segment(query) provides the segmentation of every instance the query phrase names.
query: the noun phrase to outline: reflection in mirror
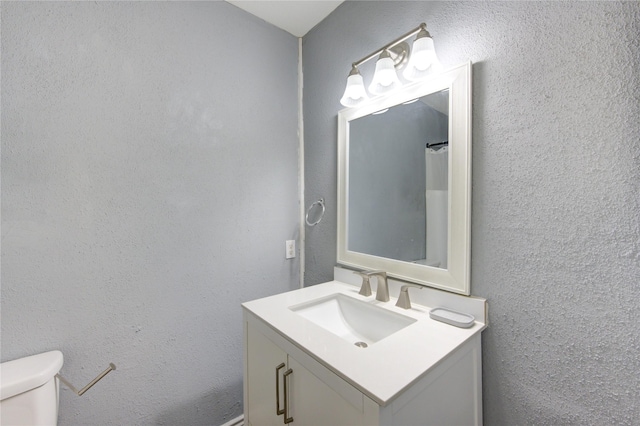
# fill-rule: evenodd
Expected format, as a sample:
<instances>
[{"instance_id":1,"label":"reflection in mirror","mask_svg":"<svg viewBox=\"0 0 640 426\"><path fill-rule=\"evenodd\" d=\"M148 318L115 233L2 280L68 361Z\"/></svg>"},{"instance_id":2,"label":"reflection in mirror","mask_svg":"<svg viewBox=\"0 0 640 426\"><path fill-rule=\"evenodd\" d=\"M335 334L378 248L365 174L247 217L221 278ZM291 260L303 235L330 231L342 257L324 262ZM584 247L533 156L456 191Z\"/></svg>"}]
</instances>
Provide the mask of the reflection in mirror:
<instances>
[{"instance_id":1,"label":"reflection in mirror","mask_svg":"<svg viewBox=\"0 0 640 426\"><path fill-rule=\"evenodd\" d=\"M406 103L394 106L383 113L364 116L350 122L349 151L349 182L347 206L349 228L347 240L348 250L407 262L412 262L439 268L447 269L448 205L448 138L449 90L445 89Z\"/></svg>"}]
</instances>

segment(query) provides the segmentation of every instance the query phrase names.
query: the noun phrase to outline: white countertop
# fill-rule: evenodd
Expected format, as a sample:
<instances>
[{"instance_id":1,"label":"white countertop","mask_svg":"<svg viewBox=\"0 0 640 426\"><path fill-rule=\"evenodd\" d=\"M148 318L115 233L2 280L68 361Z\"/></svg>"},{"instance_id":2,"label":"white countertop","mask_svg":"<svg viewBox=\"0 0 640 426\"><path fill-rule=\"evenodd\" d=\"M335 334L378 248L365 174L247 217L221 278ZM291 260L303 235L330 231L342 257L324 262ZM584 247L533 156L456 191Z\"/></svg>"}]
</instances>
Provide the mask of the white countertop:
<instances>
[{"instance_id":1,"label":"white countertop","mask_svg":"<svg viewBox=\"0 0 640 426\"><path fill-rule=\"evenodd\" d=\"M375 295L364 297L358 294L359 287L337 281L321 284L244 303L244 308L268 324L290 341L379 404L383 406L431 369L440 361L474 335L481 332L487 325L477 320L471 328L463 329L433 320L429 316L429 311L434 307L412 304L412 309L407 310L396 307L396 298L392 296L389 302L375 301ZM392 335L364 348L357 347L290 310L288 307L336 293L340 293L416 319L417 321Z\"/></svg>"}]
</instances>

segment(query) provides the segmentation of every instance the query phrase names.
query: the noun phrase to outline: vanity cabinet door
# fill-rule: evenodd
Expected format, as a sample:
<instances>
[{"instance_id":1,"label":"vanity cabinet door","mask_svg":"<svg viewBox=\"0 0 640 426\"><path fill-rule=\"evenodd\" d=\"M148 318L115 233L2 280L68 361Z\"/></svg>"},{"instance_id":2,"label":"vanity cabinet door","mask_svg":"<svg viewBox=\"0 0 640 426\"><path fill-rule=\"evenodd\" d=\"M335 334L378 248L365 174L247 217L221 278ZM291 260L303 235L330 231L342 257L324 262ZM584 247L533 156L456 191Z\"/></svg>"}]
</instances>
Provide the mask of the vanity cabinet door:
<instances>
[{"instance_id":1,"label":"vanity cabinet door","mask_svg":"<svg viewBox=\"0 0 640 426\"><path fill-rule=\"evenodd\" d=\"M284 417L277 414L278 403L282 410L284 407L283 376L288 367L286 353L253 327L249 326L247 330L247 359L246 372L247 390L245 403L246 407L245 411L248 416L247 423L254 426L269 426L282 425Z\"/></svg>"},{"instance_id":2,"label":"vanity cabinet door","mask_svg":"<svg viewBox=\"0 0 640 426\"><path fill-rule=\"evenodd\" d=\"M293 426L343 425L356 426L364 424L364 410L362 393L316 362L309 359L296 360L249 322L246 323L245 408L246 424L254 426L271 426L289 424ZM279 407L281 415L277 414Z\"/></svg>"},{"instance_id":3,"label":"vanity cabinet door","mask_svg":"<svg viewBox=\"0 0 640 426\"><path fill-rule=\"evenodd\" d=\"M293 372L288 378L288 385L289 399L288 414L293 420L292 425L308 426L317 425L363 425L363 417L362 398L359 402L359 407L354 406L337 392L315 376L289 355L289 367Z\"/></svg>"}]
</instances>

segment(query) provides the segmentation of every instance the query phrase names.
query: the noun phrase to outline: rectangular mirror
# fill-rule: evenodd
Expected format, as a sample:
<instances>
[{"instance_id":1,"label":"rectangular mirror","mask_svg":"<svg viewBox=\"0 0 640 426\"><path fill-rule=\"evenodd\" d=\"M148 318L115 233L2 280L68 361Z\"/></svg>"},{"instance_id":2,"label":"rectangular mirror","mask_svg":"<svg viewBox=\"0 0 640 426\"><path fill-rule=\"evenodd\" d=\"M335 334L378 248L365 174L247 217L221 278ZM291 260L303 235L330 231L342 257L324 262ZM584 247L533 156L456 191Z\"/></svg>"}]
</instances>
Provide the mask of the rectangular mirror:
<instances>
[{"instance_id":1,"label":"rectangular mirror","mask_svg":"<svg viewBox=\"0 0 640 426\"><path fill-rule=\"evenodd\" d=\"M387 96L375 98L360 106L340 111L338 115L338 263L363 269L380 269L397 278L462 294L470 294L469 270L470 266L471 124L471 63L466 63L417 83L411 84Z\"/></svg>"}]
</instances>

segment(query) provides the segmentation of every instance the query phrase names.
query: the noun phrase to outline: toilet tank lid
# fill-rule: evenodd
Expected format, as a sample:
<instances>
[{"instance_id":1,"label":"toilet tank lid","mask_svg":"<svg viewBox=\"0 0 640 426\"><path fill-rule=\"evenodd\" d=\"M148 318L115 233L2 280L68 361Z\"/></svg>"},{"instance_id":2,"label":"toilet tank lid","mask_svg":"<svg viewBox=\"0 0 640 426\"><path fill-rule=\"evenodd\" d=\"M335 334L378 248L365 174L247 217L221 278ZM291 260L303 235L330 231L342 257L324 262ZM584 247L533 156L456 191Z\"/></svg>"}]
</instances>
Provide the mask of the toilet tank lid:
<instances>
[{"instance_id":1,"label":"toilet tank lid","mask_svg":"<svg viewBox=\"0 0 640 426\"><path fill-rule=\"evenodd\" d=\"M60 370L63 364L63 354L57 350L0 363L0 401L41 386L53 378Z\"/></svg>"}]
</instances>

